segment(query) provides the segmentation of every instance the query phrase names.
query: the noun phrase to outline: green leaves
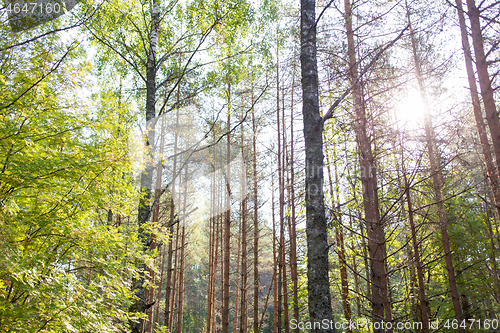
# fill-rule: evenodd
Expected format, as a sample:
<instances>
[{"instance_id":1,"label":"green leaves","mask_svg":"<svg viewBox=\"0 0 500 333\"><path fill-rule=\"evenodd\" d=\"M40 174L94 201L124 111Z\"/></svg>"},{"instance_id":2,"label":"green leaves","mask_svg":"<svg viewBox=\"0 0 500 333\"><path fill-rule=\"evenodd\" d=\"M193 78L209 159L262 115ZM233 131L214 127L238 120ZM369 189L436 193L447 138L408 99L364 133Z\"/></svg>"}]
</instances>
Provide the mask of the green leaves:
<instances>
[{"instance_id":1,"label":"green leaves","mask_svg":"<svg viewBox=\"0 0 500 333\"><path fill-rule=\"evenodd\" d=\"M120 96L110 92L104 92L93 100L85 99L81 89L86 87L90 68L88 62L79 58L81 51L73 53L74 43L69 49L53 35L24 46L1 51L1 57L10 59L0 70L0 85L3 92L0 99L0 332L84 332L115 332L127 319L125 311L132 297L129 286L129 277L133 274L139 249L133 224L134 219L127 218L135 208L137 198L130 177L131 169L128 157L128 137L134 120L127 103L120 101ZM116 218L110 220L107 215L110 210ZM131 222L120 224L118 217Z\"/></svg>"}]
</instances>

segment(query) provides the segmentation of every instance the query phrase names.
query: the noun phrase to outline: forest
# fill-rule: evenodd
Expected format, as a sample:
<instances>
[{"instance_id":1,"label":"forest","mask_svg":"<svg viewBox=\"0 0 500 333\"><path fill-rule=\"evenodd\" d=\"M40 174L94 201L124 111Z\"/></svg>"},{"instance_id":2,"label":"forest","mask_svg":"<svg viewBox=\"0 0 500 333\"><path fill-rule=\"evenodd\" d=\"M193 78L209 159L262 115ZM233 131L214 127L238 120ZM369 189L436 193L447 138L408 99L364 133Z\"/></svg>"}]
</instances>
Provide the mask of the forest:
<instances>
[{"instance_id":1,"label":"forest","mask_svg":"<svg viewBox=\"0 0 500 333\"><path fill-rule=\"evenodd\" d=\"M420 332L500 332L500 2L496 0L280 0L3 0L0 27L0 332L260 333L319 332L375 333Z\"/></svg>"}]
</instances>

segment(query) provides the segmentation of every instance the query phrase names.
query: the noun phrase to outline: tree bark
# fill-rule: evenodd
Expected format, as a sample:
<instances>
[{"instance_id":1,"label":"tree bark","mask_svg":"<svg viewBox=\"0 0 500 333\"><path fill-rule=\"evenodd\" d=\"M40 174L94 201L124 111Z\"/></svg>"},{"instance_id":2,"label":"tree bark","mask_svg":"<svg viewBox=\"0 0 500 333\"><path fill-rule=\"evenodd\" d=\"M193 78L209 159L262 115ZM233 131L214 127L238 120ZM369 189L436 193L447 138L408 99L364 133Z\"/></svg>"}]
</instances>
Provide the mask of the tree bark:
<instances>
[{"instance_id":1,"label":"tree bark","mask_svg":"<svg viewBox=\"0 0 500 333\"><path fill-rule=\"evenodd\" d=\"M492 157L490 144L488 138L481 110L479 96L472 62L472 58L463 9L462 0L456 0L457 10L461 33L462 44L464 55L468 80L476 126L478 132L487 173L494 200L496 210L498 218L500 219L500 184L498 174L498 170L495 165ZM500 302L500 285L498 281L498 276L496 270L496 259L493 264L497 287L497 302ZM488 224L491 236L492 234L491 225L488 218ZM492 242L493 247L492 250L496 250ZM495 257L494 251L492 256Z\"/></svg>"},{"instance_id":2,"label":"tree bark","mask_svg":"<svg viewBox=\"0 0 500 333\"><path fill-rule=\"evenodd\" d=\"M152 155L151 146L155 140L154 119L156 115L155 105L156 99L156 56L157 40L160 17L159 0L154 0L151 6L151 30L149 42L149 51L146 66L146 106L145 119L147 124L144 153L148 155L147 162L144 170L141 174L140 197L138 208L138 229L139 239L142 243L143 251L147 251L149 247L150 235L143 228L144 224L149 220L152 191L154 167L152 161ZM152 305L147 303L145 285L145 275L147 271L147 267L145 263L140 263L136 266L139 272L139 277L132 279L132 288L135 292L137 299L130 307L129 312L134 313L143 313ZM143 326L143 319L136 321L130 321L130 328L132 333L141 333Z\"/></svg>"},{"instance_id":3,"label":"tree bark","mask_svg":"<svg viewBox=\"0 0 500 333\"><path fill-rule=\"evenodd\" d=\"M211 329L213 300L212 301L213 293L213 288L212 288L214 281L213 276L214 270L214 258L216 254L214 250L215 248L215 208L214 204L215 200L215 171L211 177L210 196L210 214L208 230L209 234L209 253L208 276L207 299L207 333L211 333Z\"/></svg>"},{"instance_id":4,"label":"tree bark","mask_svg":"<svg viewBox=\"0 0 500 333\"><path fill-rule=\"evenodd\" d=\"M319 111L318 72L316 50L316 25L315 0L301 0L301 25L300 29L301 37L301 63L303 102L302 110L304 139L306 158L306 165L305 190L307 253L307 279L309 318L311 322L319 322L325 320L333 322L329 280L328 274L329 270L328 255L327 227L325 215L323 184L323 121ZM333 324L332 327L325 330L313 329L312 333L327 332L336 332Z\"/></svg>"},{"instance_id":5,"label":"tree bark","mask_svg":"<svg viewBox=\"0 0 500 333\"><path fill-rule=\"evenodd\" d=\"M294 159L294 99L295 77L295 61L292 70L292 84L290 120L290 184L289 188L291 199L290 197L291 213L291 224L289 229L290 235L290 255L291 277L293 285L293 306L294 318L298 323L299 319L298 289L298 282L296 240L296 223L295 200L295 193L294 186L295 188ZM299 329L298 326L294 332L299 333Z\"/></svg>"},{"instance_id":6,"label":"tree bark","mask_svg":"<svg viewBox=\"0 0 500 333\"><path fill-rule=\"evenodd\" d=\"M334 214L335 224L336 246L337 250L338 262L340 268L341 288L341 296L344 315L345 320L349 323L352 318L349 297L349 291L345 251L342 227L341 218L341 211L335 211ZM333 143L333 158L335 181L335 192L332 179L331 170L331 164L328 149L326 152L327 169L329 186L331 198L331 203L334 210L340 207L339 202L339 197L338 176L336 162L336 152L335 143ZM348 326L345 332L352 332L351 328ZM325 142L327 142L326 133L325 135Z\"/></svg>"},{"instance_id":7,"label":"tree bark","mask_svg":"<svg viewBox=\"0 0 500 333\"><path fill-rule=\"evenodd\" d=\"M455 317L460 324L463 318L458 289L456 283L456 279L452 259L448 233L447 229L448 225L448 221L444 207L442 192L444 182L440 165L440 159L435 140L435 135L429 110L424 80L421 71L421 63L417 51L417 47L413 29L411 23L410 14L407 10L407 15L410 32L411 43L415 67L416 76L421 96L425 109L425 114L424 123L428 154L430 163L432 180L434 193L434 197L437 207L444 254L448 279L450 288L450 292L455 313ZM464 333L465 329L459 326L458 331Z\"/></svg>"},{"instance_id":8,"label":"tree bark","mask_svg":"<svg viewBox=\"0 0 500 333\"><path fill-rule=\"evenodd\" d=\"M188 191L188 180L189 174L188 169L188 165L185 166L184 179L183 207L182 209L184 220L179 221L179 227L182 223L181 242L181 249L179 270L178 287L178 302L176 324L176 333L182 333L183 318L184 282L185 260L185 249L186 245L185 236L185 225L187 201Z\"/></svg>"},{"instance_id":9,"label":"tree bark","mask_svg":"<svg viewBox=\"0 0 500 333\"><path fill-rule=\"evenodd\" d=\"M240 322L239 333L245 333L247 330L247 280L248 276L247 267L247 202L246 193L243 192L247 190L246 189L242 181L241 190L241 195L244 197L241 203L242 224L241 225L241 292L240 318ZM242 126L242 135L241 139L242 153L243 159L245 162L244 141L244 132ZM236 332L236 329L233 331ZM252 102L253 104L253 97Z\"/></svg>"},{"instance_id":10,"label":"tree bark","mask_svg":"<svg viewBox=\"0 0 500 333\"><path fill-rule=\"evenodd\" d=\"M273 236L273 295L273 333L279 333L278 328L278 290L277 285L278 267L278 263L276 247L276 229L275 212L274 189L274 178L272 178L271 183L271 200L272 214Z\"/></svg>"},{"instance_id":11,"label":"tree bark","mask_svg":"<svg viewBox=\"0 0 500 333\"><path fill-rule=\"evenodd\" d=\"M289 333L289 319L288 296L288 286L286 264L286 251L285 228L286 227L284 215L281 224L281 233L280 237L282 238L282 271L283 279L282 277L283 289L283 297L284 317L283 315L284 323L284 329L285 333ZM281 118L282 126L282 134L283 138L282 151L282 172L281 176L282 184L283 210L283 214L285 208L284 204L285 179L285 172L287 175L287 182L289 181L288 176L288 170L286 166L288 165L287 144L285 114L285 103L284 88L282 88L282 120ZM289 213L286 218L288 221L288 225L290 225L290 218ZM284 163L286 158L286 164Z\"/></svg>"},{"instance_id":12,"label":"tree bark","mask_svg":"<svg viewBox=\"0 0 500 333\"><path fill-rule=\"evenodd\" d=\"M419 244L417 239L416 230L414 222L414 214L410 191L410 186L408 183L406 173L403 165L403 173L405 184L406 197L408 208L408 219L410 227L412 242L413 252L413 256L415 261L418 281L418 289L421 318L423 325L422 332L426 333L430 333L429 325L428 304L425 292L425 285L422 264L420 257Z\"/></svg>"},{"instance_id":13,"label":"tree bark","mask_svg":"<svg viewBox=\"0 0 500 333\"><path fill-rule=\"evenodd\" d=\"M240 277L241 270L240 272L241 248L241 242L242 224L240 224L240 226L238 230L238 234L237 241L238 245L236 255L237 255L236 268L236 274L235 297L234 306L233 327L233 332L237 332L238 328L239 298L239 290ZM241 213L243 213L242 211L241 209Z\"/></svg>"},{"instance_id":14,"label":"tree bark","mask_svg":"<svg viewBox=\"0 0 500 333\"><path fill-rule=\"evenodd\" d=\"M361 178L363 189L363 202L365 213L368 243L368 249L370 261L372 316L374 322L381 322L384 318L390 317L390 303L388 309L387 292L387 280L385 274L385 237L382 223L379 218L377 197L376 190L376 183L375 168L370 139L367 134L367 122L364 105L360 80L356 80L358 76L357 62L355 52L354 35L352 25L352 14L350 0L344 0L345 9L347 37L348 43L348 51L350 66L350 79L352 83L355 83L352 90L354 103L355 115L355 125L359 150L359 154ZM384 332L383 328L373 330L375 333Z\"/></svg>"},{"instance_id":15,"label":"tree bark","mask_svg":"<svg viewBox=\"0 0 500 333\"><path fill-rule=\"evenodd\" d=\"M279 59L277 60L276 75L276 82L277 86L276 93L276 110L277 120L276 124L277 130L277 138L278 178L279 210L279 227L278 256L278 264L279 266L277 282L278 298L278 327L277 325L278 332L281 332L282 325L283 303L283 288L284 254L284 200L283 177L283 161L281 133L280 110L280 101L279 78Z\"/></svg>"},{"instance_id":16,"label":"tree bark","mask_svg":"<svg viewBox=\"0 0 500 333\"><path fill-rule=\"evenodd\" d=\"M171 309L171 304L173 303L172 288L173 261L174 249L173 247L175 219L175 201L174 199L176 195L176 181L174 180L170 186L171 190L170 210L169 225L170 223L169 232L170 237L169 242L167 261L167 272L166 285L165 300L164 323L168 330L172 330L171 324L171 318L172 314ZM179 133L177 129L179 128L179 110L177 107L176 112L176 120L174 136L173 161L172 174L177 175L177 162L178 140ZM180 86L177 91L177 103L179 103L180 97Z\"/></svg>"},{"instance_id":17,"label":"tree bark","mask_svg":"<svg viewBox=\"0 0 500 333\"><path fill-rule=\"evenodd\" d=\"M155 308L154 319L153 316L153 309L151 309L151 313L149 331L152 333L159 320L160 299L163 286L164 277L165 255L166 251L164 249L164 245L160 250L161 258L161 262L160 277L158 285L157 284L158 291L155 303ZM160 163L157 167L156 177L155 194L155 198L159 196L161 192L162 185L163 165ZM161 124L159 154L163 153L164 146L165 140L165 118L162 116ZM159 200L153 209L153 213L152 220L159 223L159 216L160 202ZM153 295L154 291L153 289L152 293Z\"/></svg>"},{"instance_id":18,"label":"tree bark","mask_svg":"<svg viewBox=\"0 0 500 333\"><path fill-rule=\"evenodd\" d=\"M254 332L259 332L259 313L258 309L259 303L259 271L258 266L259 262L258 258L259 254L258 247L259 249L259 234L258 211L258 192L257 169L257 158L256 139L257 135L255 117L255 110L252 106L252 131L253 139L252 137L253 153L253 199L254 205L253 209L254 235L253 251L254 257L254 284L253 307L253 326ZM252 81L252 105L254 104L253 85Z\"/></svg>"},{"instance_id":19,"label":"tree bark","mask_svg":"<svg viewBox=\"0 0 500 333\"><path fill-rule=\"evenodd\" d=\"M471 29L475 59L480 88L486 115L486 119L489 127L495 155L496 159L497 170L500 171L500 120L497 111L490 79L488 71L488 66L486 56L484 50L483 40L480 23L480 11L476 6L474 0L467 0L468 13L471 24Z\"/></svg>"},{"instance_id":20,"label":"tree bark","mask_svg":"<svg viewBox=\"0 0 500 333\"><path fill-rule=\"evenodd\" d=\"M340 193L338 172L337 165L337 160L336 145L334 141L332 144L333 148L333 164L334 168L335 190L334 189L334 183L332 179L330 156L328 149L326 154L328 178L330 191L332 208L334 209L335 228L337 253L340 270L341 284L341 295L344 317L347 322L350 322L352 318L352 313L349 294L349 289L346 257L345 250L342 220L342 213L340 210ZM349 325L345 331L349 333L352 331ZM328 79L328 88L330 92L330 76ZM325 142L328 142L325 133Z\"/></svg>"},{"instance_id":21,"label":"tree bark","mask_svg":"<svg viewBox=\"0 0 500 333\"><path fill-rule=\"evenodd\" d=\"M185 245L186 247L185 238L185 227L183 224L182 228L181 239L181 246L180 263L179 272L178 295L178 302L176 322L176 333L182 333L183 317L183 313L184 281L185 259Z\"/></svg>"},{"instance_id":22,"label":"tree bark","mask_svg":"<svg viewBox=\"0 0 500 333\"><path fill-rule=\"evenodd\" d=\"M225 197L226 203L225 221L224 240L224 248L223 291L222 318L222 333L228 333L229 323L229 302L230 294L229 296L230 282L230 240L231 222L230 195L231 191L230 186L230 177L231 173L230 166L231 149L230 138L230 133L227 136L227 156L226 179L226 188L227 188ZM230 128L231 114L231 84L228 82L228 121L227 125L229 133Z\"/></svg>"}]
</instances>

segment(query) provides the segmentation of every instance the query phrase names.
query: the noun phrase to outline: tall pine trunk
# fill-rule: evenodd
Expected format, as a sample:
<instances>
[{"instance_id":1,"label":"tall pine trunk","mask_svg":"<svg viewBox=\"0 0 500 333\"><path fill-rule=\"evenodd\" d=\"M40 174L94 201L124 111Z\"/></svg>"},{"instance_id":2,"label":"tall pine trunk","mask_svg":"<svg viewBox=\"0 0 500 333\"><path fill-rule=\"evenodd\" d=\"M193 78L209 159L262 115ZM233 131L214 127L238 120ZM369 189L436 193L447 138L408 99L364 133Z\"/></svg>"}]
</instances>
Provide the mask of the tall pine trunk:
<instances>
[{"instance_id":1,"label":"tall pine trunk","mask_svg":"<svg viewBox=\"0 0 500 333\"><path fill-rule=\"evenodd\" d=\"M498 218L500 219L500 184L498 174L498 170L495 166L491 152L491 148L488 139L480 105L480 101L472 62L472 58L463 9L462 0L456 0L457 9L461 33L462 45L464 53L467 74L476 126L478 132L487 173L493 196ZM497 295L497 302L500 302L500 287L496 270L495 249L493 245L492 251L493 255L493 266L497 287L496 293ZM490 232L492 235L491 225L488 219L488 224Z\"/></svg>"},{"instance_id":2,"label":"tall pine trunk","mask_svg":"<svg viewBox=\"0 0 500 333\"><path fill-rule=\"evenodd\" d=\"M248 229L247 224L247 207L246 188L242 180L241 189L241 194L243 198L241 205L242 222L241 227L241 286L240 294L241 292L240 319L240 324L239 333L245 333L247 330L247 281L248 277L247 266L247 233ZM245 162L244 141L244 132L242 127L242 136L241 140L242 152L243 159ZM242 164L246 166L246 162ZM246 167L245 170L246 173Z\"/></svg>"},{"instance_id":3,"label":"tall pine trunk","mask_svg":"<svg viewBox=\"0 0 500 333\"><path fill-rule=\"evenodd\" d=\"M280 333L278 330L278 321L280 320L278 317L278 290L277 286L278 282L277 279L278 273L278 263L276 247L276 230L275 211L274 188L274 178L272 178L271 183L271 200L272 214L273 236L273 282L272 280L273 288L273 333Z\"/></svg>"},{"instance_id":4,"label":"tall pine trunk","mask_svg":"<svg viewBox=\"0 0 500 333\"><path fill-rule=\"evenodd\" d=\"M284 329L285 333L289 333L289 319L288 296L288 286L286 264L286 252L285 227L286 227L284 214L280 228L281 235L280 236L282 244L282 277L283 298L284 316L283 315L284 322ZM287 144L285 114L285 103L284 88L282 88L282 116L281 120L282 126L282 136L283 140L282 147L282 155L281 159L282 163L282 172L281 176L282 184L283 212L284 213L285 208L284 204L285 188L285 173L288 175L288 171L287 164L288 166ZM288 225L290 225L290 217L288 213L287 215ZM284 163L286 158L286 164ZM288 176L287 177L287 183L288 181Z\"/></svg>"},{"instance_id":5,"label":"tall pine trunk","mask_svg":"<svg viewBox=\"0 0 500 333\"><path fill-rule=\"evenodd\" d=\"M256 138L257 138L255 116L255 110L252 106L252 136L253 160L252 158L253 166L253 201L254 205L253 209L254 235L253 245L254 263L254 279L253 312L253 328L254 332L259 332L259 320L258 316L259 312L258 310L259 302L259 271L258 266L259 262L258 258L259 254L258 247L259 249L259 234L258 211L258 192L257 169L257 161ZM253 81L252 83L252 105L254 104Z\"/></svg>"},{"instance_id":6,"label":"tall pine trunk","mask_svg":"<svg viewBox=\"0 0 500 333\"><path fill-rule=\"evenodd\" d=\"M474 0L467 0L468 13L471 24L471 32L476 63L477 72L486 115L486 119L489 127L495 155L496 159L497 170L500 171L500 120L497 111L490 79L488 71L488 65L484 49L482 33L480 23L480 11L476 6Z\"/></svg>"},{"instance_id":7,"label":"tall pine trunk","mask_svg":"<svg viewBox=\"0 0 500 333\"><path fill-rule=\"evenodd\" d=\"M440 163L439 153L437 149L436 140L430 113L428 106L426 91L423 77L421 71L421 63L417 51L417 47L413 29L411 23L410 15L408 10L407 15L410 31L410 36L416 75L422 100L425 108L425 114L424 123L428 154L430 163L432 183L434 192L434 199L437 206L439 222L445 261L452 302L454 309L455 317L460 324L462 321L462 311L460 301L452 259L448 233L448 221L443 202L443 197L442 193L444 183ZM458 331L462 333L466 331L464 328L459 326Z\"/></svg>"},{"instance_id":8,"label":"tall pine trunk","mask_svg":"<svg viewBox=\"0 0 500 333\"><path fill-rule=\"evenodd\" d=\"M277 120L276 124L277 130L277 142L278 174L279 218L279 230L280 232L278 244L278 266L279 266L277 279L278 303L278 310L277 314L278 318L277 326L277 330L281 333L282 323L283 304L282 300L283 296L282 291L284 261L283 263L284 240L283 220L284 218L284 202L283 179L282 155L281 138L280 107L279 74L279 66L278 49L277 51L276 80L276 110Z\"/></svg>"},{"instance_id":9,"label":"tall pine trunk","mask_svg":"<svg viewBox=\"0 0 500 333\"><path fill-rule=\"evenodd\" d=\"M257 127L255 121L255 110L252 106L252 145L253 155L252 159L253 167L253 236L253 332L259 332L259 216L258 212L259 206L258 196L257 167ZM252 83L252 105L254 104L253 87L253 80Z\"/></svg>"},{"instance_id":10,"label":"tall pine trunk","mask_svg":"<svg viewBox=\"0 0 500 333\"><path fill-rule=\"evenodd\" d=\"M289 230L290 236L290 255L291 277L293 285L293 306L294 318L298 323L299 319L298 287L297 257L296 232L295 194L295 189L294 191L295 184L294 161L294 100L295 78L295 62L292 71L292 83L290 121L290 184L289 188L291 199L290 197L291 213L291 224ZM295 331L299 332L298 326Z\"/></svg>"},{"instance_id":11,"label":"tall pine trunk","mask_svg":"<svg viewBox=\"0 0 500 333\"><path fill-rule=\"evenodd\" d=\"M368 242L368 251L370 262L372 315L374 322L380 322L385 319L390 321L390 304L388 304L387 279L385 275L385 237L382 222L379 217L376 189L376 180L374 160L370 140L367 133L367 122L360 80L357 80L352 89L355 113L355 126L359 150L359 154L361 178L363 190L363 203L364 207ZM347 37L348 45L348 52L350 67L350 80L354 83L358 76L358 65L356 59L354 37L352 25L352 14L350 0L344 0L345 9ZM375 329L375 333L384 332L382 328Z\"/></svg>"},{"instance_id":12,"label":"tall pine trunk","mask_svg":"<svg viewBox=\"0 0 500 333\"><path fill-rule=\"evenodd\" d=\"M231 221L231 211L230 207L231 203L230 193L231 193L230 177L231 173L230 164L231 150L230 135L228 132L227 139L227 148L226 185L226 193L225 197L226 203L226 207L224 225L225 223L224 234L224 254L223 281L222 326L222 333L228 333L229 323L229 302L230 294L229 296L230 282L230 243ZM229 82L227 91L228 97L228 110L227 131L229 132L231 128L231 85Z\"/></svg>"},{"instance_id":13,"label":"tall pine trunk","mask_svg":"<svg viewBox=\"0 0 500 333\"><path fill-rule=\"evenodd\" d=\"M407 202L408 212L408 219L410 227L412 244L413 250L413 255L415 262L417 274L418 284L419 305L420 309L421 319L423 324L422 331L424 333L430 333L429 324L428 303L426 298L424 277L421 259L420 257L419 244L417 238L416 229L414 221L414 214L410 191L410 185L407 180L407 176L403 165L403 175L405 183L405 193Z\"/></svg>"}]
</instances>

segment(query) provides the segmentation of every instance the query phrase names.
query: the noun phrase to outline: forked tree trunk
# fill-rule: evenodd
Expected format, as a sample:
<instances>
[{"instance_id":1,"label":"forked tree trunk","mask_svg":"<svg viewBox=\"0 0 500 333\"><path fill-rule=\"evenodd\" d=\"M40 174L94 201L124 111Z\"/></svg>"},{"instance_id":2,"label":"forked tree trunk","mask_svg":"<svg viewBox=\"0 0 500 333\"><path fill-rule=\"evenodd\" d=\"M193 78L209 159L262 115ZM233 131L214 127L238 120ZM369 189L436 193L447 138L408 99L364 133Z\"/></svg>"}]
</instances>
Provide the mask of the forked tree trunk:
<instances>
[{"instance_id":1,"label":"forked tree trunk","mask_svg":"<svg viewBox=\"0 0 500 333\"><path fill-rule=\"evenodd\" d=\"M307 281L309 316L309 321L316 322L324 320L333 321L328 272L329 271L327 229L325 214L323 184L323 121L319 111L318 73L316 49L316 25L315 0L301 0L301 25L300 29L301 41L301 63L303 102L303 109L302 107L304 140L306 160L305 191L306 221L307 253ZM335 332L334 324L330 326L325 330L314 328L312 333L327 332Z\"/></svg>"}]
</instances>

